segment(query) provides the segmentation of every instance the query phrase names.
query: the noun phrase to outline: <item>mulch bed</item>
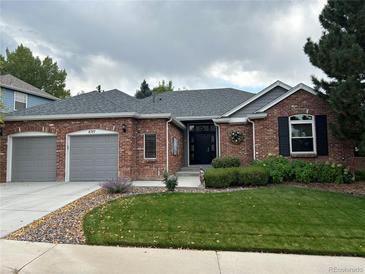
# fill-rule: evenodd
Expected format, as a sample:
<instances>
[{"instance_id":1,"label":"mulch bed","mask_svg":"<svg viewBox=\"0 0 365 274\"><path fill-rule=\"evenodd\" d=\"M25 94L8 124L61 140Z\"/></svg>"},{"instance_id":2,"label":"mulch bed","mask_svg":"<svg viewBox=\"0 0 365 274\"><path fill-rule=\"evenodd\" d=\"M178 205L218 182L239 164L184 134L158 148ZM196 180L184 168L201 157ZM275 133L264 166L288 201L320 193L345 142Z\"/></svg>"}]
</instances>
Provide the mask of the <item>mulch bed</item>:
<instances>
[{"instance_id":1,"label":"mulch bed","mask_svg":"<svg viewBox=\"0 0 365 274\"><path fill-rule=\"evenodd\" d=\"M128 196L149 193L166 192L165 188L157 187L133 187L128 193L122 194L110 194L106 191L102 189L95 191L51 213L12 233L5 237L6 239L13 240L41 242L77 244L85 244L85 239L83 231L83 219L86 213L98 206L115 199ZM309 184L289 183L283 185L287 185L299 187L319 189L328 191L343 192L359 196L365 195L365 182L360 182L349 184L327 184L313 183ZM239 191L248 188L236 187L238 188L220 189L188 188L179 188L176 192L226 192ZM271 185L272 188L277 185Z\"/></svg>"},{"instance_id":2,"label":"mulch bed","mask_svg":"<svg viewBox=\"0 0 365 274\"><path fill-rule=\"evenodd\" d=\"M284 183L284 185L287 185L300 187L307 188L316 189L335 192L341 192L351 194L355 196L365 196L365 182L357 182L349 184L345 184L325 183L311 183L307 184L291 182L289 183Z\"/></svg>"}]
</instances>

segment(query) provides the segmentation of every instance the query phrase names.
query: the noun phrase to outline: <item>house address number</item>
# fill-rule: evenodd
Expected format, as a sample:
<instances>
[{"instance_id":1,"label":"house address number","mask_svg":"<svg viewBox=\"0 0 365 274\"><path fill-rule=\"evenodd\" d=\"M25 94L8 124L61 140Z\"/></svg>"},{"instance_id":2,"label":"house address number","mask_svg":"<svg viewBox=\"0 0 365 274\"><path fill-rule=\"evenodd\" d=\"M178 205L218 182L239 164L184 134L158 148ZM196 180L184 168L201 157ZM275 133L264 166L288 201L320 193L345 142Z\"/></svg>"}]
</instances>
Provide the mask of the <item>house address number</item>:
<instances>
[{"instance_id":1,"label":"house address number","mask_svg":"<svg viewBox=\"0 0 365 274\"><path fill-rule=\"evenodd\" d=\"M95 134L96 132L96 130L88 130L88 134Z\"/></svg>"}]
</instances>

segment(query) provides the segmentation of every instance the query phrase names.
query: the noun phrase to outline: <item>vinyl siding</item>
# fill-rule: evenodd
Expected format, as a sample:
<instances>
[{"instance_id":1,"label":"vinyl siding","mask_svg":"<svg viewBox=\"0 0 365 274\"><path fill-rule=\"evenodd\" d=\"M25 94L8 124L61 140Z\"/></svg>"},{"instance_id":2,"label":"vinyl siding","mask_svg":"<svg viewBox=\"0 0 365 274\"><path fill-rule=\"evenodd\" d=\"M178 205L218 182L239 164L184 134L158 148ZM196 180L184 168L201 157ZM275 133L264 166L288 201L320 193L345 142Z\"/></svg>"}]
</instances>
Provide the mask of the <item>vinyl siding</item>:
<instances>
[{"instance_id":1,"label":"vinyl siding","mask_svg":"<svg viewBox=\"0 0 365 274\"><path fill-rule=\"evenodd\" d=\"M10 112L14 110L14 93L15 91L11 89L5 88L1 88L1 99L5 106L5 112ZM49 99L36 96L29 94L27 94L27 108L47 103L54 101Z\"/></svg>"}]
</instances>

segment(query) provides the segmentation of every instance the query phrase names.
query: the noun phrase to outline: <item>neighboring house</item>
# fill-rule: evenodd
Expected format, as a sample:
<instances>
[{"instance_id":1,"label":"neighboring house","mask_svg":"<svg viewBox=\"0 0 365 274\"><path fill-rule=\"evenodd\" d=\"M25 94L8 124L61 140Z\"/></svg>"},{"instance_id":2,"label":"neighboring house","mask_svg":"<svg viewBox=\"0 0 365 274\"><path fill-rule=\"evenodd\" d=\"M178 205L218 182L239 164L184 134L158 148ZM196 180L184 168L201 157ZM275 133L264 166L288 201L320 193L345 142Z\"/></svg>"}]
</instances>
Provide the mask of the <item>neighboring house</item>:
<instances>
[{"instance_id":1,"label":"neighboring house","mask_svg":"<svg viewBox=\"0 0 365 274\"><path fill-rule=\"evenodd\" d=\"M57 100L59 99L55 97L46 92L39 89L9 74L4 75L0 75L0 99L3 103L5 107L5 112L10 112L27 108L39 105Z\"/></svg>"},{"instance_id":2,"label":"neighboring house","mask_svg":"<svg viewBox=\"0 0 365 274\"><path fill-rule=\"evenodd\" d=\"M334 116L327 104L309 87L303 84L292 87L279 80L256 94L228 88L224 89L190 90L165 93L138 100L118 90L99 92L95 91L67 99L12 113L5 117L6 124L0 142L0 181L70 181L103 180L118 176L124 176L134 179L160 179L165 169L174 174L184 166L210 164L214 157L228 155L240 157L242 164L249 164L255 159L264 159L269 153L278 154L297 159L305 159L313 161L332 161L349 165L353 158L353 151L350 145L335 138L328 129L328 124L334 121ZM231 132L239 132L244 136L243 142L236 144L232 141Z\"/></svg>"}]
</instances>

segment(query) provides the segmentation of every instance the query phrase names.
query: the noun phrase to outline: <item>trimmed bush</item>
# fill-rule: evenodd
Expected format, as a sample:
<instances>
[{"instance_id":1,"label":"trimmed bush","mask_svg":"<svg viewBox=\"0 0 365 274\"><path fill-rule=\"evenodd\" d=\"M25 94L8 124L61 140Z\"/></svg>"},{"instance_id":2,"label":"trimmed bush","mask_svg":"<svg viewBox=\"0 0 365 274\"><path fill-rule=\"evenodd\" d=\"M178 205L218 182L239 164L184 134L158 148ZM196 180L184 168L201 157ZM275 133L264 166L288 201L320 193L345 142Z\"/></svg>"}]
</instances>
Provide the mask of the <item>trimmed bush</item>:
<instances>
[{"instance_id":1,"label":"trimmed bush","mask_svg":"<svg viewBox=\"0 0 365 274\"><path fill-rule=\"evenodd\" d=\"M205 181L205 186L209 188L226 188L233 185L237 184L237 180L238 171L237 173L238 168L210 168L208 169L207 169L204 175Z\"/></svg>"},{"instance_id":2,"label":"trimmed bush","mask_svg":"<svg viewBox=\"0 0 365 274\"><path fill-rule=\"evenodd\" d=\"M205 186L209 188L226 188L231 186L244 185L266 185L269 181L269 172L265 168L253 166L247 166L249 167L231 168L211 168L206 171L204 176L205 178Z\"/></svg>"},{"instance_id":3,"label":"trimmed bush","mask_svg":"<svg viewBox=\"0 0 365 274\"><path fill-rule=\"evenodd\" d=\"M226 168L239 167L240 165L240 160L238 157L226 156L225 157L221 157L213 159L212 164L213 167L216 168Z\"/></svg>"},{"instance_id":4,"label":"trimmed bush","mask_svg":"<svg viewBox=\"0 0 365 274\"><path fill-rule=\"evenodd\" d=\"M268 184L269 180L269 173L266 168L255 166L247 166L249 167L239 168L238 171L238 179L239 185L264 185Z\"/></svg>"}]
</instances>

